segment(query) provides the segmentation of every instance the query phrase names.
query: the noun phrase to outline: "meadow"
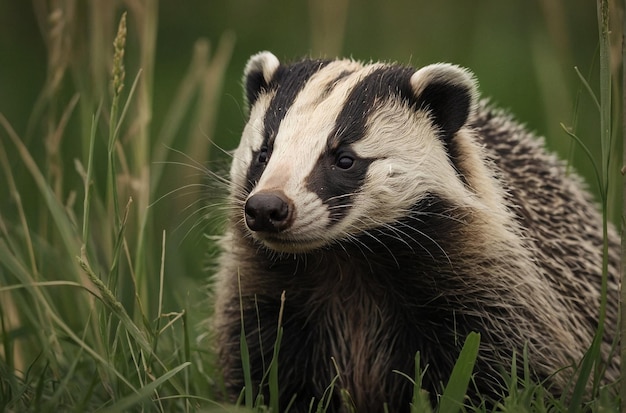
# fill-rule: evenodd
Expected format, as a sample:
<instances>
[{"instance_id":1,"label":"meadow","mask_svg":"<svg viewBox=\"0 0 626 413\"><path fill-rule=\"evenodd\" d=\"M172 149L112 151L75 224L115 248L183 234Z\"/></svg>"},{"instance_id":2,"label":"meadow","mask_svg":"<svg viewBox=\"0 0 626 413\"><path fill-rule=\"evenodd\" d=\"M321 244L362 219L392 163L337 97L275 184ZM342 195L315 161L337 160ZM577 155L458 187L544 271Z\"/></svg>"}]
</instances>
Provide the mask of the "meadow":
<instances>
[{"instance_id":1,"label":"meadow","mask_svg":"<svg viewBox=\"0 0 626 413\"><path fill-rule=\"evenodd\" d=\"M605 26L595 3L580 0L440 2L398 0L387 3L322 0L305 2L240 0L218 4L199 2L37 0L0 3L0 412L95 411L272 411L272 402L243 393L239 408L218 402L221 385L205 323L211 312L210 278L216 238L222 229L224 183L217 177L228 169L228 151L235 147L245 120L240 81L248 55L267 48L284 60L306 55L396 61L418 66L437 61L448 61L472 68L481 83L481 91L546 138L547 144L586 177L603 210L607 225L622 222L621 62L622 4L601 1L611 26ZM601 367L595 347L579 367L573 402L554 398L527 377L508 376L509 393L495 409L499 411L619 411L619 400L609 387L595 386L592 400L584 400L581 389ZM416 369L413 411L486 411L486 405L471 406L463 399L479 338L470 335L439 406L430 406L419 385L421 370ZM323 401L311 410L325 411Z\"/></svg>"}]
</instances>

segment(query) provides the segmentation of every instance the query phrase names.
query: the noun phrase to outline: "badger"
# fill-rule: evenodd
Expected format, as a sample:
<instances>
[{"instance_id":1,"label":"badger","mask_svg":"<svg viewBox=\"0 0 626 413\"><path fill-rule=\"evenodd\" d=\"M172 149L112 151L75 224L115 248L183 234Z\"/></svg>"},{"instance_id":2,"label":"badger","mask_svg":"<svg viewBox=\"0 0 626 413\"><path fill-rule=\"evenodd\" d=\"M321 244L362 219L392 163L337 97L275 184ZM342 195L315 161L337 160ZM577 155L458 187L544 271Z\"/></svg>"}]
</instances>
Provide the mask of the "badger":
<instances>
[{"instance_id":1,"label":"badger","mask_svg":"<svg viewBox=\"0 0 626 413\"><path fill-rule=\"evenodd\" d=\"M503 397L503 372L511 367L513 358L525 354L532 377L558 396L566 390L597 329L603 256L602 218L581 178L545 149L542 140L480 96L473 73L453 64L432 64L418 69L389 63L306 59L284 64L268 51L251 56L243 75L247 122L232 160L227 208L229 214L214 279L215 309L213 321L218 358L227 392L236 400L246 383L268 402L268 368L276 356L281 410L302 412L327 395L330 411L409 411L417 351L423 371L422 387L436 400L448 378L467 334L478 331L481 341L468 396ZM609 228L609 264L607 324L602 347L607 381L617 380L619 365L612 352L617 316L618 239L614 228Z\"/></svg>"}]
</instances>

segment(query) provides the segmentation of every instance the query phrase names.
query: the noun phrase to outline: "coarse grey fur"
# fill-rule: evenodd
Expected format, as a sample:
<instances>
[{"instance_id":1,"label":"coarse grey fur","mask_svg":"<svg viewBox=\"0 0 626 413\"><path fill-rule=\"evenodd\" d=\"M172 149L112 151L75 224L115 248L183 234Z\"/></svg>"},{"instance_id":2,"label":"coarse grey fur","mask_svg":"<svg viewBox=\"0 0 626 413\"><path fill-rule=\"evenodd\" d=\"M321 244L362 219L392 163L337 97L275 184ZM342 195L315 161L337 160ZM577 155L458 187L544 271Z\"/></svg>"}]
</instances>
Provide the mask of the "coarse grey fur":
<instances>
[{"instance_id":1,"label":"coarse grey fur","mask_svg":"<svg viewBox=\"0 0 626 413\"><path fill-rule=\"evenodd\" d=\"M437 64L418 69L380 63L364 64L350 60L321 61L305 60L284 66L271 53L263 52L250 58L244 76L249 118L231 167L228 223L215 280L215 314L213 322L219 360L230 398L236 398L245 384L239 344L242 325L245 329L254 392L269 397L266 373L272 358L279 323L283 331L278 361L281 406L295 412L308 411L312 399L318 400L337 376L329 411L382 411L385 402L391 411L408 411L413 385L401 374L414 375L414 354L419 351L425 372L423 384L435 400L451 371L466 336L473 330L482 334L475 374L476 393L497 399L502 393L501 372L509 368L514 353L519 357L527 346L531 373L557 395L565 391L597 328L602 262L602 218L580 178L544 148L543 142L505 113L480 100L472 73L453 65ZM609 228L608 312L602 354L607 363L606 381L618 379L619 361L611 352L617 320L618 239L614 228Z\"/></svg>"}]
</instances>

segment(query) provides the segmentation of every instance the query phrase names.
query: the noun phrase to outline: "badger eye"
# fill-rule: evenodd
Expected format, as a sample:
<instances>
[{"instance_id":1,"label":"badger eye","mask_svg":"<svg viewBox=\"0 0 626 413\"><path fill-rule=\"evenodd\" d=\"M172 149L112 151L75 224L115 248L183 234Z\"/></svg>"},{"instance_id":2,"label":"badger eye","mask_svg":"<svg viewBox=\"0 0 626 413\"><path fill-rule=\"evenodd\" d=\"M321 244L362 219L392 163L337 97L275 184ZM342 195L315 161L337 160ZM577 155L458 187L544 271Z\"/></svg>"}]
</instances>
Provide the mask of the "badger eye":
<instances>
[{"instance_id":1,"label":"badger eye","mask_svg":"<svg viewBox=\"0 0 626 413\"><path fill-rule=\"evenodd\" d=\"M354 159L351 156L343 155L337 159L336 164L337 167L344 170L351 168L354 163Z\"/></svg>"},{"instance_id":2,"label":"badger eye","mask_svg":"<svg viewBox=\"0 0 626 413\"><path fill-rule=\"evenodd\" d=\"M268 150L266 147L262 147L258 155L258 160L257 158L258 163L266 163L268 160Z\"/></svg>"}]
</instances>

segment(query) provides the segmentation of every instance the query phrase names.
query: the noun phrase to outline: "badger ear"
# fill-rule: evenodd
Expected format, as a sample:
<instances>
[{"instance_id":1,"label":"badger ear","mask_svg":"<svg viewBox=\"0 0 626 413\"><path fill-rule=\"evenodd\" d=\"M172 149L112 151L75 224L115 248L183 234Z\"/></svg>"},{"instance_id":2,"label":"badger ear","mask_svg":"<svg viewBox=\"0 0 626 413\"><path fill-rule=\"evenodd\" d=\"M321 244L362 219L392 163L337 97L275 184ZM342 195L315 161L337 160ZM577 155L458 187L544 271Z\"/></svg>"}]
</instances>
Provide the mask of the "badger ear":
<instances>
[{"instance_id":1,"label":"badger ear","mask_svg":"<svg viewBox=\"0 0 626 413\"><path fill-rule=\"evenodd\" d=\"M445 142L448 143L457 131L467 123L474 115L477 97L477 84L472 73L465 69L451 64L439 63L426 66L415 72L409 80L417 101L417 107L430 111L434 123L440 128Z\"/></svg>"},{"instance_id":2,"label":"badger ear","mask_svg":"<svg viewBox=\"0 0 626 413\"><path fill-rule=\"evenodd\" d=\"M243 81L244 87L244 98L248 111L254 104L262 92L269 89L269 85L274 74L280 65L280 63L276 56L267 51L263 51L252 56L248 61L244 70L244 77Z\"/></svg>"}]
</instances>

